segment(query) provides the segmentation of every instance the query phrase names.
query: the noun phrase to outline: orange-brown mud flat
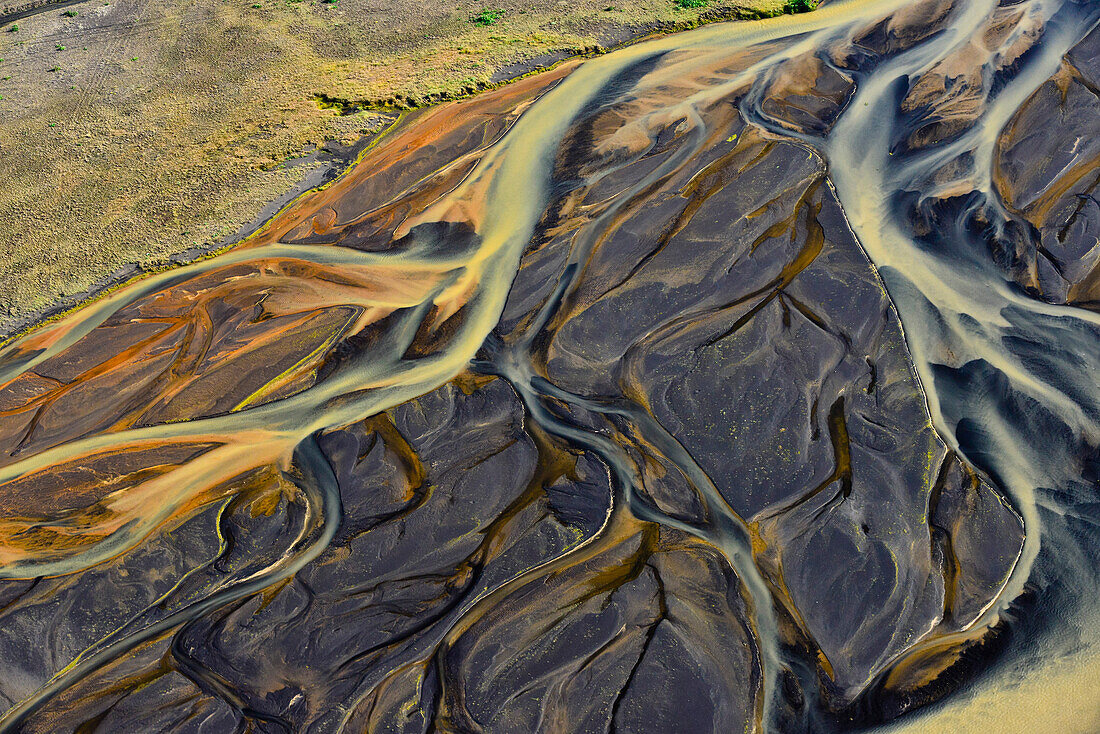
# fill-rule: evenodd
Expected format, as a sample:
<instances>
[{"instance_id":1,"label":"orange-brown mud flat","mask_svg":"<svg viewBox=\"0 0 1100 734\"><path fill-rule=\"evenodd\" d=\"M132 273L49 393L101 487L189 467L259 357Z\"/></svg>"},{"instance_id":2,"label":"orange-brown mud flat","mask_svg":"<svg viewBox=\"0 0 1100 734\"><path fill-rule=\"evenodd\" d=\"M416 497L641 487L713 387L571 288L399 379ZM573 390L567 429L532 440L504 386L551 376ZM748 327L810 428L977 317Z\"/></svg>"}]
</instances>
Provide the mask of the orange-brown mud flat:
<instances>
[{"instance_id":1,"label":"orange-brown mud flat","mask_svg":"<svg viewBox=\"0 0 1100 734\"><path fill-rule=\"evenodd\" d=\"M967 730L993 709L1023 726L1046 699L1019 681L1096 676L1096 448L1100 443L1100 395L1094 380L1100 324L1090 295L1097 270L1096 145L1100 7L1070 1L881 3L847 0L805 17L709 27L574 63L475 98L406 115L337 183L299 199L228 253L132 283L0 351L0 622L0 731L51 732L486 732ZM1096 708L1067 706L1047 717L1064 731L1091 731ZM1028 136L1036 128L1077 144L1069 154Z\"/></svg>"}]
</instances>

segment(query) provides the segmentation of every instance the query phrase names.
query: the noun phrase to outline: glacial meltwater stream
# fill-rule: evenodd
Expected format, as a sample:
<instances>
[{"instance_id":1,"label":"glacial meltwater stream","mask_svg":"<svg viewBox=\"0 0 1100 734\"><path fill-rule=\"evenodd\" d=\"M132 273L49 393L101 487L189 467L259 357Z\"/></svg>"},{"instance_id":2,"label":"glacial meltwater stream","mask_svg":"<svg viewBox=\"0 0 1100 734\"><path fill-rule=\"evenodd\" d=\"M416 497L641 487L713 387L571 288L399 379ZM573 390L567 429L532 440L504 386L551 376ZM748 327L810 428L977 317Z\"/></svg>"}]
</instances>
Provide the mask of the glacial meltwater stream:
<instances>
[{"instance_id":1,"label":"glacial meltwater stream","mask_svg":"<svg viewBox=\"0 0 1100 734\"><path fill-rule=\"evenodd\" d=\"M851 731L1100 731L1100 699L1068 695L1100 686L1100 202L1100 3L1079 0L836 0L807 15L708 26L562 65L473 99L407 114L333 185L304 195L227 253L136 281L7 345L0 353L0 704L2 732Z\"/></svg>"}]
</instances>

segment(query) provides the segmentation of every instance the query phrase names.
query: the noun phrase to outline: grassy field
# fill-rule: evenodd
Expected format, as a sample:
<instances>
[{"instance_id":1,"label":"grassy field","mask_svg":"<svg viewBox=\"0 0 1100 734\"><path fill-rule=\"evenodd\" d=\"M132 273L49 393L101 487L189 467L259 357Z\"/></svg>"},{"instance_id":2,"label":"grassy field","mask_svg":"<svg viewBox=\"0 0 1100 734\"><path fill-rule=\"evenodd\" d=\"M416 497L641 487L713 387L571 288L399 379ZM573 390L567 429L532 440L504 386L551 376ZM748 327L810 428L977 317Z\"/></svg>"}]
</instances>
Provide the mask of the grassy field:
<instances>
[{"instance_id":1,"label":"grassy field","mask_svg":"<svg viewBox=\"0 0 1100 734\"><path fill-rule=\"evenodd\" d=\"M0 323L1 336L33 316L76 301L126 267L156 267L178 252L226 243L247 229L266 205L289 196L322 165L309 151L324 147L338 151L386 125L395 108L421 105L470 93L565 55L596 52L647 32L691 26L704 20L792 11L791 0L745 0L740 4L695 0L529 0L384 2L380 0L238 0L87 0L12 20L0 15ZM0 11L10 11L27 3L0 1Z\"/></svg>"}]
</instances>

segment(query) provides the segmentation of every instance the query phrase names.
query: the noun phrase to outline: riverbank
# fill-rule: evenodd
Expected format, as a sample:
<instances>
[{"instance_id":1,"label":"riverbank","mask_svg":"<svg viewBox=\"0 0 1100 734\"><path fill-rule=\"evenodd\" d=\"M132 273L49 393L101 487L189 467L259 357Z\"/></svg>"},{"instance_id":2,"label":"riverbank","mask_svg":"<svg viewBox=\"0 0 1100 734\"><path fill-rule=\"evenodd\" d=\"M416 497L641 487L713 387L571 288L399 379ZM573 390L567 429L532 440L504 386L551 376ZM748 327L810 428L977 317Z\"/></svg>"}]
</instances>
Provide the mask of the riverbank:
<instances>
[{"instance_id":1,"label":"riverbank","mask_svg":"<svg viewBox=\"0 0 1100 734\"><path fill-rule=\"evenodd\" d=\"M0 181L0 335L10 334L52 312L67 309L114 283L230 243L261 223L256 217L337 173L364 139L384 129L401 109L469 95L576 54L594 54L654 32L688 28L707 21L775 14L792 9L782 0L750 0L685 8L670 0L576 0L496 3L432 1L398 6L373 0L224 2L115 0L37 6L14 22L0 17ZM8 12L27 3L0 4Z\"/></svg>"}]
</instances>

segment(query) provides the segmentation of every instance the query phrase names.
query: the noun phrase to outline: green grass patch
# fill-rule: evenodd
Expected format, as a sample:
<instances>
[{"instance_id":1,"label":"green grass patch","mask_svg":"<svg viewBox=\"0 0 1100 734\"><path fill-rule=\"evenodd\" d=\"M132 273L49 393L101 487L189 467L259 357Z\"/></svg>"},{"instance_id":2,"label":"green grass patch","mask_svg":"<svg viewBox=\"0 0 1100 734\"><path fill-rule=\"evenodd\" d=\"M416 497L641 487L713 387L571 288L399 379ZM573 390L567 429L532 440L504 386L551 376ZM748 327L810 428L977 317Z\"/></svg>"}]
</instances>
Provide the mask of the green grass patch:
<instances>
[{"instance_id":1,"label":"green grass patch","mask_svg":"<svg viewBox=\"0 0 1100 734\"><path fill-rule=\"evenodd\" d=\"M814 10L817 6L819 0L786 0L785 5L785 10L789 13L793 14L807 12Z\"/></svg>"},{"instance_id":2,"label":"green grass patch","mask_svg":"<svg viewBox=\"0 0 1100 734\"><path fill-rule=\"evenodd\" d=\"M476 25L483 26L490 26L496 23L499 19L505 15L505 11L498 9L483 9L478 14L471 16L470 20Z\"/></svg>"},{"instance_id":3,"label":"green grass patch","mask_svg":"<svg viewBox=\"0 0 1100 734\"><path fill-rule=\"evenodd\" d=\"M681 9L692 9L705 7L707 3L707 0L673 0L674 4Z\"/></svg>"}]
</instances>

